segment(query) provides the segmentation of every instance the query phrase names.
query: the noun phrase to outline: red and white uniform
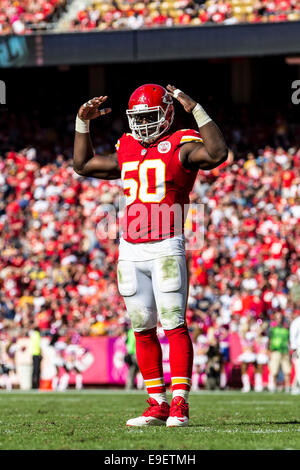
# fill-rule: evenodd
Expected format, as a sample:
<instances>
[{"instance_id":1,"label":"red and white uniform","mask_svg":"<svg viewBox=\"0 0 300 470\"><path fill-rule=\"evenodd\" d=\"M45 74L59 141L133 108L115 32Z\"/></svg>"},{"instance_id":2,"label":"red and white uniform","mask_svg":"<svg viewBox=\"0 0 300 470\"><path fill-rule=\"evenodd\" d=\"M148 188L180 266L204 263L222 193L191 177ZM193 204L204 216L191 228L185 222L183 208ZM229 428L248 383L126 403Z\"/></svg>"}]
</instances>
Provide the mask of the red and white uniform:
<instances>
[{"instance_id":1,"label":"red and white uniform","mask_svg":"<svg viewBox=\"0 0 300 470\"><path fill-rule=\"evenodd\" d=\"M185 169L180 160L180 147L187 142L202 142L200 135L196 130L188 129L166 134L147 147L144 146L130 134L124 134L119 140L116 146L126 202L126 211L123 221L123 239L131 243L140 243L151 242L173 237L180 232L183 233L184 219L184 211L189 203L189 196L198 172ZM175 220L175 214L171 211L171 218L164 216L169 214L168 209L175 206L181 211L179 219ZM163 216L159 216L160 210Z\"/></svg>"},{"instance_id":2,"label":"red and white uniform","mask_svg":"<svg viewBox=\"0 0 300 470\"><path fill-rule=\"evenodd\" d=\"M256 339L255 341L256 351L256 360L258 364L268 364L269 360L269 340L268 336L261 334L259 334Z\"/></svg>"},{"instance_id":3,"label":"red and white uniform","mask_svg":"<svg viewBox=\"0 0 300 470\"><path fill-rule=\"evenodd\" d=\"M255 347L256 332L251 330L248 330L248 331L241 335L241 344L243 352L242 353L239 357L239 361L247 363L251 363L255 362L256 358Z\"/></svg>"},{"instance_id":4,"label":"red and white uniform","mask_svg":"<svg viewBox=\"0 0 300 470\"><path fill-rule=\"evenodd\" d=\"M207 336L204 334L200 334L197 338L193 346L194 346L194 365L197 366L203 366L203 370L205 370L205 366L207 362L208 359L207 354L209 348L209 344Z\"/></svg>"},{"instance_id":5,"label":"red and white uniform","mask_svg":"<svg viewBox=\"0 0 300 470\"><path fill-rule=\"evenodd\" d=\"M187 290L187 276L183 230L184 222L184 210L188 209L189 195L197 175L197 171L191 171L184 168L180 160L180 147L187 142L202 142L200 134L194 130L179 130L172 134L165 134L148 147L144 146L130 134L123 134L116 146L127 205L124 218L123 235L120 240L118 270L118 282L119 292L123 296L134 331L139 332L153 328L157 325L158 315L164 330L170 330L184 324ZM170 210L176 205L176 214L181 211L180 225ZM158 217L159 211L163 211L163 216Z\"/></svg>"}]
</instances>

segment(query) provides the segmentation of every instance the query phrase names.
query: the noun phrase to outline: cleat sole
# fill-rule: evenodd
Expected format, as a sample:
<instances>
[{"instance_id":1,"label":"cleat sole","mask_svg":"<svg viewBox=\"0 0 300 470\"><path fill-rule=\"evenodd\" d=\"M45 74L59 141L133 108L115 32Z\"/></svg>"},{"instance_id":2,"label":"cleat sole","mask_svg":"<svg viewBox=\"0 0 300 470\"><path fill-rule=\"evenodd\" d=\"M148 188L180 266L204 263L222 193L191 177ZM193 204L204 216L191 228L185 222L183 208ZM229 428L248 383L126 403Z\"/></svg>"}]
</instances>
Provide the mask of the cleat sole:
<instances>
[{"instance_id":1,"label":"cleat sole","mask_svg":"<svg viewBox=\"0 0 300 470\"><path fill-rule=\"evenodd\" d=\"M140 427L157 426L161 426L166 424L166 421L158 420L152 420L147 423L143 424L126 424L127 427Z\"/></svg>"}]
</instances>

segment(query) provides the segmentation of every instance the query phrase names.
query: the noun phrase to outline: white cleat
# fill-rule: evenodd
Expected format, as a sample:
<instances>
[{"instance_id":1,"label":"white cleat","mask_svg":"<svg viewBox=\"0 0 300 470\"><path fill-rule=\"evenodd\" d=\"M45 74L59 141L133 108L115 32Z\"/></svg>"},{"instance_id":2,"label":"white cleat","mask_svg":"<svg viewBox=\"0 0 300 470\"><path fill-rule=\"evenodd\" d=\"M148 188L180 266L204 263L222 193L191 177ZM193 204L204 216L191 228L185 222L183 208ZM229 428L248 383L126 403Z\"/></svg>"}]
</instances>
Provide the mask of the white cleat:
<instances>
[{"instance_id":1,"label":"white cleat","mask_svg":"<svg viewBox=\"0 0 300 470\"><path fill-rule=\"evenodd\" d=\"M167 421L165 421L152 417L139 416L139 417L127 420L126 426L165 426L166 422Z\"/></svg>"},{"instance_id":2,"label":"white cleat","mask_svg":"<svg viewBox=\"0 0 300 470\"><path fill-rule=\"evenodd\" d=\"M167 427L187 427L189 424L189 420L186 416L182 417L176 417L172 416L168 418L166 424Z\"/></svg>"},{"instance_id":3,"label":"white cleat","mask_svg":"<svg viewBox=\"0 0 300 470\"><path fill-rule=\"evenodd\" d=\"M129 419L126 424L128 426L134 426L138 427L143 426L159 426L166 425L166 421L169 415L170 410L169 403L163 402L159 405L157 401L151 397L147 400L150 406L144 410L143 415L133 419Z\"/></svg>"},{"instance_id":4,"label":"white cleat","mask_svg":"<svg viewBox=\"0 0 300 470\"><path fill-rule=\"evenodd\" d=\"M189 424L189 404L185 402L185 401L182 397L178 396L177 396L172 399L170 411L170 415L167 420L166 425L168 427L187 427Z\"/></svg>"}]
</instances>

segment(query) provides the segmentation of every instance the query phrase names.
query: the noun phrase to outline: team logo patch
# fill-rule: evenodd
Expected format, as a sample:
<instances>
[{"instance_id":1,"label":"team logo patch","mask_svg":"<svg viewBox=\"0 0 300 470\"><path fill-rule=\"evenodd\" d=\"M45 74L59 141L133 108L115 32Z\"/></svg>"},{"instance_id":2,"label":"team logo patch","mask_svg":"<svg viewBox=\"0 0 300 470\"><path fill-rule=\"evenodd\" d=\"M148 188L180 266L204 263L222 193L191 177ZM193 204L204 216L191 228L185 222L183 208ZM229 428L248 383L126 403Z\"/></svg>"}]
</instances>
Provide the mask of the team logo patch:
<instances>
[{"instance_id":1,"label":"team logo patch","mask_svg":"<svg viewBox=\"0 0 300 470\"><path fill-rule=\"evenodd\" d=\"M165 153L169 152L169 151L171 148L171 143L169 141L165 141L160 143L159 143L158 147L158 151L161 153Z\"/></svg>"}]
</instances>

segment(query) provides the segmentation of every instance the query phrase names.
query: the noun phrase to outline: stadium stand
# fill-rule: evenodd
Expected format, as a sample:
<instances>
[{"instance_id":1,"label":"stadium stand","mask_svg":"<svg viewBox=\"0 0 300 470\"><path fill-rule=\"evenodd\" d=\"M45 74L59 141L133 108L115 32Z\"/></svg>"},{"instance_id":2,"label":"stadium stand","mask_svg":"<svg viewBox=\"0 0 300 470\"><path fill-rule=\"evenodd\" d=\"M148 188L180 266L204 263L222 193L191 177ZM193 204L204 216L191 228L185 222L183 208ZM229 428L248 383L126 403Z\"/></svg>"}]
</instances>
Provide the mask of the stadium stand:
<instances>
[{"instance_id":1,"label":"stadium stand","mask_svg":"<svg viewBox=\"0 0 300 470\"><path fill-rule=\"evenodd\" d=\"M119 207L122 192L120 181L104 181L79 177L72 169L72 143L74 128L73 115L63 118L56 115L56 128L49 124L44 125L38 114L29 119L23 113L9 115L9 119L0 119L0 271L0 336L5 343L27 334L36 322L44 336L57 332L61 335L74 331L83 336L104 336L119 337L129 324L123 301L118 292L115 269L118 253L118 240L113 238L103 239L99 222ZM237 126L230 126L231 134L227 139L236 158L233 163L208 172L200 172L191 197L192 204L205 204L205 240L202 250L189 251L190 271L190 286L187 313L187 322L195 344L196 365L203 376L208 359L208 352L214 337L226 344L228 333L238 331L242 337L247 328L258 328L263 323L269 327L274 324L273 318L277 311L282 311L288 325L296 308L292 293L293 289L300 281L300 177L300 145L291 136L287 122L279 115L272 134L260 126L261 133L249 128L245 134ZM96 153L109 153L125 126L117 116L110 124L110 132L105 129L94 135ZM255 136L256 140L243 142L244 135ZM112 233L116 227L114 220L109 226ZM269 147L260 143L270 141ZM200 384L194 383L194 390Z\"/></svg>"},{"instance_id":2,"label":"stadium stand","mask_svg":"<svg viewBox=\"0 0 300 470\"><path fill-rule=\"evenodd\" d=\"M41 30L51 28L53 22L54 24L58 20L59 16L66 7L68 0L20 0L16 1L6 0L2 0L0 6L0 34L27 34L37 30Z\"/></svg>"},{"instance_id":3,"label":"stadium stand","mask_svg":"<svg viewBox=\"0 0 300 470\"><path fill-rule=\"evenodd\" d=\"M115 263L117 258L117 240L97 238L97 224L112 207L118 208L121 191L120 181L112 182L84 179L73 172L71 159L63 155L58 147L55 161L45 164L37 162L37 150L33 145L22 150L1 151L0 229L2 234L0 256L1 278L1 327L27 328L36 316L44 334L50 331L52 323L63 317L85 334L92 334L97 323L102 334L114 334L119 328L119 321L124 319L124 306L116 287ZM291 308L290 289L300 278L299 248L300 190L299 168L300 164L300 150L295 147L284 148L281 143L290 143L282 139L275 148L268 146L234 162L232 166L200 173L192 197L192 203L205 203L206 209L205 221L206 233L204 248L200 251L191 251L191 287L189 300L188 321L191 328L215 311L220 311L219 324L228 324L231 318L240 317L250 311L257 317L268 318L269 313L277 308L283 309L288 317ZM97 153L107 153L111 147L111 141L100 138L97 142ZM36 139L46 135L50 142L55 142L54 130L35 129ZM10 139L14 138L11 126L10 133L2 132L1 139L7 149ZM200 307L208 302L210 306Z\"/></svg>"},{"instance_id":4,"label":"stadium stand","mask_svg":"<svg viewBox=\"0 0 300 470\"><path fill-rule=\"evenodd\" d=\"M93 2L89 0L54 0L33 2L32 0L23 0L17 1L5 0L1 3L0 16L0 34L29 34L34 31L52 29L62 31L79 31L129 29L135 29L152 27L197 26L204 24L222 24L233 25L239 23L248 23L290 21L300 20L300 0L209 0L205 1L197 0L179 0L155 1L147 0L143 2L136 0L105 0Z\"/></svg>"},{"instance_id":5,"label":"stadium stand","mask_svg":"<svg viewBox=\"0 0 300 470\"><path fill-rule=\"evenodd\" d=\"M197 26L203 24L226 24L230 25L248 22L254 23L259 22L294 21L300 18L299 2L287 0L272 2L274 1L234 0L229 1L219 0L209 0L205 2L190 0L147 1L143 2L135 1L133 2L112 0L108 2L94 2L85 9L78 11L70 26L71 30L112 29L118 29L123 28L136 29L148 27Z\"/></svg>"}]
</instances>

